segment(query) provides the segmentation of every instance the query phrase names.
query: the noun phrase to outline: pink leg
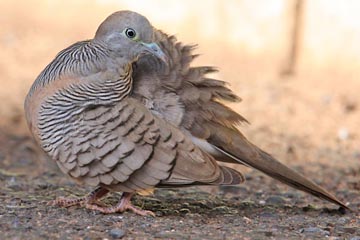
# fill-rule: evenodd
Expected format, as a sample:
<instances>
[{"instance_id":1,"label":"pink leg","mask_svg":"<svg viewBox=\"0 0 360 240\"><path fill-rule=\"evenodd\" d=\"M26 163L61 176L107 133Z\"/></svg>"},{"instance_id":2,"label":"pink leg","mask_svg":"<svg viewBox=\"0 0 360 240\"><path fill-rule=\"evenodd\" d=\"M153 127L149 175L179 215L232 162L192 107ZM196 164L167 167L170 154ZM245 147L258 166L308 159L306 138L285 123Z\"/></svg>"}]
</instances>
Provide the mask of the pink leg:
<instances>
[{"instance_id":1,"label":"pink leg","mask_svg":"<svg viewBox=\"0 0 360 240\"><path fill-rule=\"evenodd\" d=\"M119 212L121 213L127 210L130 210L137 214L144 216L150 215L151 216L155 217L154 213L150 211L140 209L132 205L130 200L134 194L135 193L130 193L124 192L118 204L114 206L108 207L99 206L91 203L85 205L85 207L92 210L96 210L106 214L114 213Z\"/></svg>"},{"instance_id":2,"label":"pink leg","mask_svg":"<svg viewBox=\"0 0 360 240\"><path fill-rule=\"evenodd\" d=\"M86 196L77 198L68 198L60 197L54 200L50 201L47 205L57 206L64 207L68 207L76 205L81 205L94 204L94 203L98 204L103 205L99 200L101 198L106 195L109 191L109 190L99 187L90 193Z\"/></svg>"}]
</instances>

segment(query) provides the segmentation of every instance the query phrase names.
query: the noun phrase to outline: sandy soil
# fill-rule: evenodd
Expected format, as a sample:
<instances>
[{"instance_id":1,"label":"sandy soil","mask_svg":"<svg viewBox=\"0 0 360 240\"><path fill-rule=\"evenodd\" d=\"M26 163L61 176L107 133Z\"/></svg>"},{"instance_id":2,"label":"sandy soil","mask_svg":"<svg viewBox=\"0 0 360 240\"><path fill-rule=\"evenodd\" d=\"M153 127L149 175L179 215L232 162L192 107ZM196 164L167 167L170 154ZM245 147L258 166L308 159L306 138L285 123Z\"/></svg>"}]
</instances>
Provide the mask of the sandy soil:
<instances>
[{"instance_id":1,"label":"sandy soil","mask_svg":"<svg viewBox=\"0 0 360 240\"><path fill-rule=\"evenodd\" d=\"M82 196L91 190L76 185L60 173L55 165L40 153L28 137L18 137L1 134L1 152L0 192L0 229L3 239L115 239L123 238L128 239L322 239L358 239L360 235L360 217L358 211L360 207L359 184L358 180L360 168L345 167L335 169L326 164L315 163L310 166L297 164L296 169L310 176L346 202L355 211L343 213L335 206L288 188L256 172L248 172L246 184L233 187L211 188L191 188L179 190L158 189L153 196L137 196L134 200L135 204L156 213L157 217L141 217L130 213L105 215L79 207L61 208L46 205L48 201L60 196ZM115 204L120 195L113 194L104 200L108 204Z\"/></svg>"}]
</instances>

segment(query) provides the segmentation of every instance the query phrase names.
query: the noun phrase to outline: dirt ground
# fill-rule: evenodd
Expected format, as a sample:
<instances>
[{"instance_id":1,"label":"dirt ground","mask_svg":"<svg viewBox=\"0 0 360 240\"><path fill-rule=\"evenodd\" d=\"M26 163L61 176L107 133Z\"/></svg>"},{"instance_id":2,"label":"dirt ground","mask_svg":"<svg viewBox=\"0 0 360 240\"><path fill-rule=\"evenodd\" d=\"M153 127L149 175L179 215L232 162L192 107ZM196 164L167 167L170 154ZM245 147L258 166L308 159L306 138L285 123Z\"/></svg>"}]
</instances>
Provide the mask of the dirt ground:
<instances>
[{"instance_id":1,"label":"dirt ground","mask_svg":"<svg viewBox=\"0 0 360 240\"><path fill-rule=\"evenodd\" d=\"M360 240L360 99L359 62L346 57L345 42L339 46L339 58L321 58L321 54L314 51L300 54L296 75L290 77L281 75L281 48L268 46L269 51L254 54L240 44L229 44L223 36L217 39L197 35L196 28L199 24L194 16L179 21L178 28L170 26L165 30L190 43L199 43L198 53L202 54L195 64L218 66L221 71L213 76L231 82L231 88L243 98L243 102L231 105L252 123L239 127L250 140L293 168L304 174L343 200L354 211L340 212L337 206L292 189L255 171L236 166L246 174L247 182L236 187L171 189L158 189L153 196L136 196L134 203L138 206L155 212L157 217L141 217L131 213L105 215L79 207L61 208L46 205L48 201L60 196L81 196L91 191L85 186L79 186L63 175L54 163L45 156L34 143L27 130L22 109L24 98L31 84L38 74L57 52L75 41L90 38L99 22L109 13L118 9L108 4L106 8L97 3L106 1L27 1L21 7L14 1L0 1L1 16L0 41L1 52L0 63L0 186L0 239L221 239L345 239ZM120 195L114 193L104 200L107 204L115 204ZM322 59L320 64L312 61L314 55ZM78 9L82 9L82 18L78 17Z\"/></svg>"},{"instance_id":2,"label":"dirt ground","mask_svg":"<svg viewBox=\"0 0 360 240\"><path fill-rule=\"evenodd\" d=\"M134 200L135 204L156 213L156 218L138 216L130 212L107 215L77 207L63 208L47 206L47 202L59 196L82 196L90 190L75 184L60 173L56 166L38 151L29 137L10 136L2 133L0 137L1 142L0 153L1 162L0 169L0 225L1 239L180 239L345 239L360 239L360 215L359 176L360 168L344 167L335 169L325 164L315 164L309 165L295 164L297 170L306 174L345 201L353 211L344 213L335 206L284 186L256 172L248 172L246 183L240 186L216 188L191 188L178 190L164 189L157 190L153 196L137 196ZM120 195L114 193L104 200L107 204L114 204ZM347 158L350 156L339 152L339 157ZM355 161L360 156L353 156Z\"/></svg>"}]
</instances>

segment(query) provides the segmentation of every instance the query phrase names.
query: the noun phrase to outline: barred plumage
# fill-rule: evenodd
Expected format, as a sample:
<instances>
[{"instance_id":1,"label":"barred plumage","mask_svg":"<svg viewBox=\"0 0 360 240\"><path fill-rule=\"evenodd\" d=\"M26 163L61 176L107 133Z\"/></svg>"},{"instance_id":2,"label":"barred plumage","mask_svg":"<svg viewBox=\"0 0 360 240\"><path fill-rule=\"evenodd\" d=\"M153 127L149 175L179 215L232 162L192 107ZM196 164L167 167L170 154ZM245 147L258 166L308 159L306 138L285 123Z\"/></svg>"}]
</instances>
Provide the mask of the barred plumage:
<instances>
[{"instance_id":1,"label":"barred plumage","mask_svg":"<svg viewBox=\"0 0 360 240\"><path fill-rule=\"evenodd\" d=\"M60 52L35 81L25 101L26 116L31 130L41 146L58 165L63 172L83 183L99 187L88 197L77 200L56 200L56 204L66 206L83 202L87 208L99 210L108 213L129 209L143 215L152 213L137 209L131 205L129 200L135 192L148 191L156 187L177 187L193 185L203 185L238 184L244 181L244 177L236 170L218 165L217 161L240 163L253 167L289 185L335 203L346 208L344 204L329 193L303 176L288 168L266 153L249 142L235 127L246 119L224 105L219 101L236 101L240 100L226 85L223 81L207 78L206 74L216 71L213 67L191 67L190 63L197 56L192 54L193 46L185 46L160 31L154 29L144 16L128 11L122 11L113 14L100 25L94 39L77 43ZM109 191L123 191L123 196L117 206L108 208L94 205L93 202ZM130 28L134 35L125 34Z\"/></svg>"},{"instance_id":2,"label":"barred plumage","mask_svg":"<svg viewBox=\"0 0 360 240\"><path fill-rule=\"evenodd\" d=\"M73 75L86 75L90 73L88 72L95 73L104 70L104 62L109 56L109 51L99 41L95 42L88 40L86 41L81 41L74 44L58 53L54 60L42 71L35 81L31 88L29 92L30 96L38 87L43 87L56 79L63 77L70 77Z\"/></svg>"}]
</instances>

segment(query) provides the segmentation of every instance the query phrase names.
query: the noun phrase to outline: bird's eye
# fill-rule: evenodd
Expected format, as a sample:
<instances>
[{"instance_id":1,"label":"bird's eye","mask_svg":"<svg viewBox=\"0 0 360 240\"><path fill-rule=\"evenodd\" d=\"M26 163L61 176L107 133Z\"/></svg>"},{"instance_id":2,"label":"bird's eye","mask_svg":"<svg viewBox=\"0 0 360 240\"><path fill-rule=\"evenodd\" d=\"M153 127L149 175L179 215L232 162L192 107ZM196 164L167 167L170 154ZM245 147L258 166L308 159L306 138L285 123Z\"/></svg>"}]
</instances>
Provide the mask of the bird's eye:
<instances>
[{"instance_id":1,"label":"bird's eye","mask_svg":"<svg viewBox=\"0 0 360 240\"><path fill-rule=\"evenodd\" d=\"M126 28L124 32L125 32L125 34L128 38L133 39L136 37L136 31L134 29L130 28Z\"/></svg>"}]
</instances>

